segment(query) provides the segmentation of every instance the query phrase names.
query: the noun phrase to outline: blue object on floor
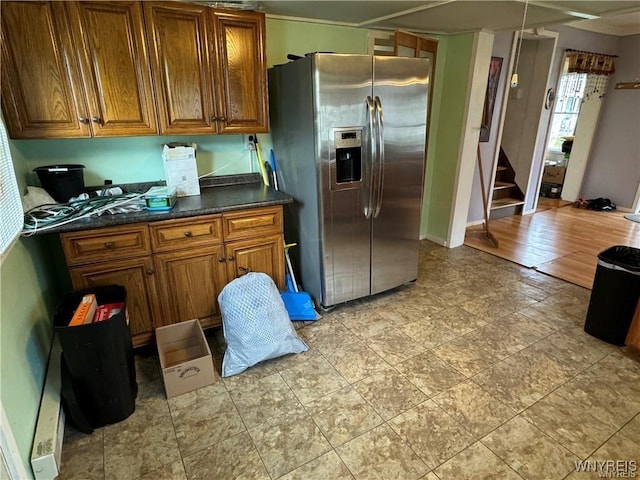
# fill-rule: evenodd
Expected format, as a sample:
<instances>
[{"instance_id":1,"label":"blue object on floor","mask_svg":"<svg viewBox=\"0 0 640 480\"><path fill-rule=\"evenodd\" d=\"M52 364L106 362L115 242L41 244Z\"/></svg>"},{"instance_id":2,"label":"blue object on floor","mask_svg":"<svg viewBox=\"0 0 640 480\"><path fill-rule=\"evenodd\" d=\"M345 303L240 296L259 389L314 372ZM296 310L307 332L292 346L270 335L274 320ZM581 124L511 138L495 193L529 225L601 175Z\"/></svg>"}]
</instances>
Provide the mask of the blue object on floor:
<instances>
[{"instance_id":1,"label":"blue object on floor","mask_svg":"<svg viewBox=\"0 0 640 480\"><path fill-rule=\"evenodd\" d=\"M305 292L296 292L290 275L285 275L287 291L280 292L280 294L291 321L313 321L317 320L317 314L315 310L313 302L309 294Z\"/></svg>"}]
</instances>

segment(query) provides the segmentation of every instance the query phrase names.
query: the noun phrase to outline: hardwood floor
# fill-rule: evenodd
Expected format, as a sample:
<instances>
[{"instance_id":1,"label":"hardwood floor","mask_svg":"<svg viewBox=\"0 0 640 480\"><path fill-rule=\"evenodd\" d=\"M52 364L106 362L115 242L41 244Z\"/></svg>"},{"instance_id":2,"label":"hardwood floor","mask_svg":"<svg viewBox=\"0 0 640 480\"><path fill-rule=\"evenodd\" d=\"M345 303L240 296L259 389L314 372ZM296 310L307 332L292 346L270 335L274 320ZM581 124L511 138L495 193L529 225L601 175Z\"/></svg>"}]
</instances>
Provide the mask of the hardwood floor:
<instances>
[{"instance_id":1,"label":"hardwood floor","mask_svg":"<svg viewBox=\"0 0 640 480\"><path fill-rule=\"evenodd\" d=\"M570 205L554 207L543 201L543 208L531 215L506 217L490 221L490 231L499 241L499 248L493 248L485 235L483 225L467 228L465 244L472 247L586 288L591 289L598 261L597 254L612 246L623 245L640 248L640 223L633 222L624 218L624 212L601 212L575 208Z\"/></svg>"}]
</instances>

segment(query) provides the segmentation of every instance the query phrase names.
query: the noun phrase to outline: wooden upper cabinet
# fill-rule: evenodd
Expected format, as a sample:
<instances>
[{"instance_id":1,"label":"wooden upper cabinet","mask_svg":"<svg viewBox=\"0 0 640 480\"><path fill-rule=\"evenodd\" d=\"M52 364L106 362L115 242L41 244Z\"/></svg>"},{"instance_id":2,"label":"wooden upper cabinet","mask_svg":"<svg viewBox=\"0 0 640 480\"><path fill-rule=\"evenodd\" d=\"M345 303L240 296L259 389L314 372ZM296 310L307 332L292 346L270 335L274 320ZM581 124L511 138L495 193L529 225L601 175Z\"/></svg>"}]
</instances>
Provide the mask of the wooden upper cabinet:
<instances>
[{"instance_id":1,"label":"wooden upper cabinet","mask_svg":"<svg viewBox=\"0 0 640 480\"><path fill-rule=\"evenodd\" d=\"M218 107L221 133L244 133L248 132L261 133L268 131L267 87L267 74L264 43L265 29L264 15L256 12L237 12L215 10L214 14L218 65L216 69L216 80L220 91Z\"/></svg>"},{"instance_id":2,"label":"wooden upper cabinet","mask_svg":"<svg viewBox=\"0 0 640 480\"><path fill-rule=\"evenodd\" d=\"M158 133L148 54L142 16L142 7L138 1L96 2L67 2L73 35L76 41L83 79L87 94L88 116L94 136L135 135L152 135Z\"/></svg>"},{"instance_id":3,"label":"wooden upper cabinet","mask_svg":"<svg viewBox=\"0 0 640 480\"><path fill-rule=\"evenodd\" d=\"M2 51L1 69L2 75L2 105L10 136L16 138L85 137L90 135L90 126L80 121L86 110L81 84L79 67L72 43L72 39L64 2L3 2L0 11L2 23L0 44Z\"/></svg>"},{"instance_id":4,"label":"wooden upper cabinet","mask_svg":"<svg viewBox=\"0 0 640 480\"><path fill-rule=\"evenodd\" d=\"M207 133L218 133L215 92L212 80L213 71L211 54L215 55L215 51L211 46L214 39L209 16L210 8L206 6L176 2L159 3L155 2L144 2L146 26L152 55L152 68L156 84L160 129L162 134Z\"/></svg>"}]
</instances>

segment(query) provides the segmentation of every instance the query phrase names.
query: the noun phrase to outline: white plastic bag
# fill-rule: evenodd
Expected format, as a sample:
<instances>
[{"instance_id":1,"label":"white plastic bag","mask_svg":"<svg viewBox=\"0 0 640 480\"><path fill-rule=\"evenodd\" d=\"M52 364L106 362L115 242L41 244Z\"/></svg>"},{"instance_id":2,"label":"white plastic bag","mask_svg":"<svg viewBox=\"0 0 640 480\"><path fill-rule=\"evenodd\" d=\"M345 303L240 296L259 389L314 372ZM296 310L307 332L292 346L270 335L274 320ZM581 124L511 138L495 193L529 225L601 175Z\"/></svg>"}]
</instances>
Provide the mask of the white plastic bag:
<instances>
[{"instance_id":1,"label":"white plastic bag","mask_svg":"<svg viewBox=\"0 0 640 480\"><path fill-rule=\"evenodd\" d=\"M275 358L291 353L301 353L309 348L298 336L291 322L278 290L272 279L267 274L250 272L226 285L218 297L222 318L224 335L227 346L223 359L222 372L223 377L235 375L264 360Z\"/></svg>"}]
</instances>

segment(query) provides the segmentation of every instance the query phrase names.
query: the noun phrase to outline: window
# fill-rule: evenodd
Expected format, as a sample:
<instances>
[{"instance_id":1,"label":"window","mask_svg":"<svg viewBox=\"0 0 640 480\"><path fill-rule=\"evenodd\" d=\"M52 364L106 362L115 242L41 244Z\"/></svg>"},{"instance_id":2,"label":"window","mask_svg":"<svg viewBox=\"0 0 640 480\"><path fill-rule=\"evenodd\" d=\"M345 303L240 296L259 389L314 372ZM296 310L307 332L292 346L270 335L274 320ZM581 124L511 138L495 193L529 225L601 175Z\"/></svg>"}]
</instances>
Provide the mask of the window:
<instances>
[{"instance_id":1,"label":"window","mask_svg":"<svg viewBox=\"0 0 640 480\"><path fill-rule=\"evenodd\" d=\"M552 119L548 145L547 150L557 152L561 152L562 144L566 137L571 137L574 135L587 81L587 74L582 73L563 73L561 76ZM565 61L565 72L567 64Z\"/></svg>"},{"instance_id":2,"label":"window","mask_svg":"<svg viewBox=\"0 0 640 480\"><path fill-rule=\"evenodd\" d=\"M23 225L23 213L20 196L16 179L5 127L3 119L0 116L0 255L3 259L9 248L21 232Z\"/></svg>"}]
</instances>

